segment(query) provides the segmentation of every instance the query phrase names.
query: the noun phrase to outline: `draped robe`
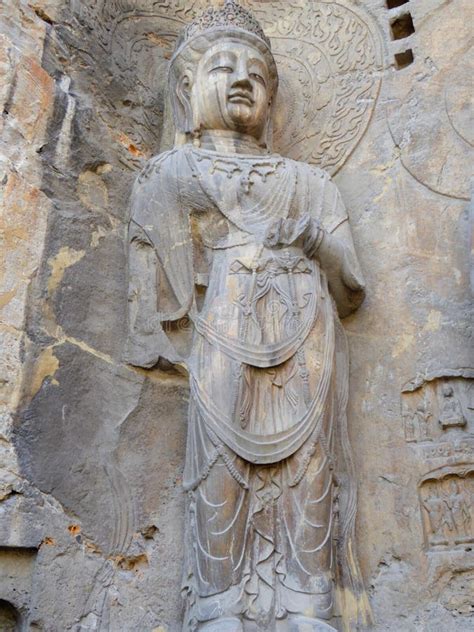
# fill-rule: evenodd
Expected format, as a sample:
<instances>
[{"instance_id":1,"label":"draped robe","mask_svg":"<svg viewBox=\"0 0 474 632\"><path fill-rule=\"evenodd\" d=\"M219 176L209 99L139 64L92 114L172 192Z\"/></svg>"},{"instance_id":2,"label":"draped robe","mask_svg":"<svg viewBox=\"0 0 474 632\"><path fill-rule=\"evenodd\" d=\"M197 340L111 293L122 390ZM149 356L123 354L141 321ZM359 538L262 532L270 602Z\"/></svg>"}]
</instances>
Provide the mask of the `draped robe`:
<instances>
[{"instance_id":1,"label":"draped robe","mask_svg":"<svg viewBox=\"0 0 474 632\"><path fill-rule=\"evenodd\" d=\"M184 588L187 602L184 630L195 630L200 623L224 616L240 616L256 622L262 630L271 630L275 620L299 614L327 621L334 615L334 585L340 572L337 557L352 535L355 501L345 417L348 375L347 347L338 316L350 313L361 301L363 283L352 242L347 215L337 189L325 171L275 155L225 155L186 145L151 159L134 186L130 230L130 302L128 358L133 365L152 366L161 358L187 366L190 382L189 424L184 482L188 503ZM338 265L327 272L316 258L308 258L299 240L287 247L267 248L263 237L275 221L309 216L320 223L338 245ZM186 324L189 317L193 332L190 344L183 346L179 323Z\"/></svg>"}]
</instances>

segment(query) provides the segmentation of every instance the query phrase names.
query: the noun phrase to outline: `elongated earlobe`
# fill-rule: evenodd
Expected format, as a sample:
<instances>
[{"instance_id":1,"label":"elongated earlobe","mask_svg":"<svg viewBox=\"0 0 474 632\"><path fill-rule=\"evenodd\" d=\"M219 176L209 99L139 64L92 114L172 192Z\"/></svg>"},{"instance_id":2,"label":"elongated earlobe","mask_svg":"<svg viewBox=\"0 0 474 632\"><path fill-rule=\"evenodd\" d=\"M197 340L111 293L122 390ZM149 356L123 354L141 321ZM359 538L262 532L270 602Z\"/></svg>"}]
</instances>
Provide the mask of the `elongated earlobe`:
<instances>
[{"instance_id":1,"label":"elongated earlobe","mask_svg":"<svg viewBox=\"0 0 474 632\"><path fill-rule=\"evenodd\" d=\"M180 78L177 87L177 94L181 107L182 120L179 121L182 131L186 134L192 133L193 127L193 118L191 102L191 92L193 79L191 73L187 73Z\"/></svg>"},{"instance_id":2,"label":"elongated earlobe","mask_svg":"<svg viewBox=\"0 0 474 632\"><path fill-rule=\"evenodd\" d=\"M273 148L273 99L270 99L268 103L268 111L267 120L264 127L259 143L261 147L271 151Z\"/></svg>"}]
</instances>

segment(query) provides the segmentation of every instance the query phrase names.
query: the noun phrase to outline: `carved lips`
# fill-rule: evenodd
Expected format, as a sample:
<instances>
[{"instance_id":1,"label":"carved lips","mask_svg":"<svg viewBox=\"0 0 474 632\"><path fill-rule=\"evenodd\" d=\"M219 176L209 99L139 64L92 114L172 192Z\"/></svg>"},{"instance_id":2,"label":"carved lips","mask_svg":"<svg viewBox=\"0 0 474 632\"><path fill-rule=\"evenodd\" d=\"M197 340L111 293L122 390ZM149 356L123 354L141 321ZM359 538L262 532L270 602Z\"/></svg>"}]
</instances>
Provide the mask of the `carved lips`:
<instances>
[{"instance_id":1,"label":"carved lips","mask_svg":"<svg viewBox=\"0 0 474 632\"><path fill-rule=\"evenodd\" d=\"M232 103L248 105L249 107L253 106L255 102L253 98L249 92L241 90L235 90L230 93L228 97L228 101Z\"/></svg>"}]
</instances>

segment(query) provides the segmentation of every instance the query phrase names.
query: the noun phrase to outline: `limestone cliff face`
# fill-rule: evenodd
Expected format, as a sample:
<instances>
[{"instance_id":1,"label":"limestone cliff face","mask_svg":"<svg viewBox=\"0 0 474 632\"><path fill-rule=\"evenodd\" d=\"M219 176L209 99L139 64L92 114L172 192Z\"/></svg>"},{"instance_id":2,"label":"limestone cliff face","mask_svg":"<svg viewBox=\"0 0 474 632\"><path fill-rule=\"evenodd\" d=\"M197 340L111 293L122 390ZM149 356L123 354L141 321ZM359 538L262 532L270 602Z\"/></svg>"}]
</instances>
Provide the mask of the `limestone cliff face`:
<instances>
[{"instance_id":1,"label":"limestone cliff face","mask_svg":"<svg viewBox=\"0 0 474 632\"><path fill-rule=\"evenodd\" d=\"M186 431L187 380L172 367L161 365L146 372L123 363L127 305L125 244L132 182L147 159L172 144L173 132L166 99L166 66L177 30L206 2L173 0L12 0L0 6L0 159L2 257L0 299L0 629L6 629L131 631L179 632L182 613L180 586L184 507L181 483ZM403 0L260 2L248 2L272 39L290 79L282 84L282 104L290 108L292 125L276 129L275 143L295 157L320 163L331 171L347 206L366 282L367 298L360 310L343 322L350 341L351 369L349 422L358 480L358 544L361 565L377 631L466 631L472 629L474 509L472 498L474 451L473 361L469 283L469 167L472 157L468 38L472 11L469 1ZM291 97L301 76L313 89L299 101ZM349 58L331 56L325 43L335 37L334 51L350 50ZM359 36L364 46L349 46ZM343 29L344 19L356 30Z\"/></svg>"}]
</instances>

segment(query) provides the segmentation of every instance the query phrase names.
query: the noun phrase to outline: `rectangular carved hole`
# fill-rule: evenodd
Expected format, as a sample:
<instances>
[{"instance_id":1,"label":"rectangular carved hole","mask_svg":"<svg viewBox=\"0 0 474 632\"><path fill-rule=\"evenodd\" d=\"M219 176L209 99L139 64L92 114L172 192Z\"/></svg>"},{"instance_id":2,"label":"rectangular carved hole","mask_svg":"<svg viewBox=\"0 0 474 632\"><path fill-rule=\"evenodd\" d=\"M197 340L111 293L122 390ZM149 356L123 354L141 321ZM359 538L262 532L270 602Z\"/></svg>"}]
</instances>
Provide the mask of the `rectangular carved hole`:
<instances>
[{"instance_id":1,"label":"rectangular carved hole","mask_svg":"<svg viewBox=\"0 0 474 632\"><path fill-rule=\"evenodd\" d=\"M408 13L400 16L394 20L391 24L392 37L395 40L406 38L415 32L415 29L411 15Z\"/></svg>"},{"instance_id":2,"label":"rectangular carved hole","mask_svg":"<svg viewBox=\"0 0 474 632\"><path fill-rule=\"evenodd\" d=\"M412 63L414 59L413 53L411 49L409 49L403 52L395 54L395 59L396 67L398 70L402 69L406 67Z\"/></svg>"},{"instance_id":3,"label":"rectangular carved hole","mask_svg":"<svg viewBox=\"0 0 474 632\"><path fill-rule=\"evenodd\" d=\"M403 5L409 2L409 0L386 0L386 4L388 9L393 9Z\"/></svg>"}]
</instances>

